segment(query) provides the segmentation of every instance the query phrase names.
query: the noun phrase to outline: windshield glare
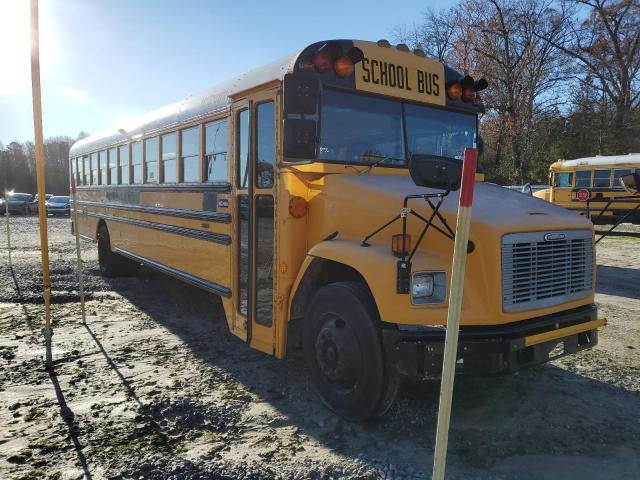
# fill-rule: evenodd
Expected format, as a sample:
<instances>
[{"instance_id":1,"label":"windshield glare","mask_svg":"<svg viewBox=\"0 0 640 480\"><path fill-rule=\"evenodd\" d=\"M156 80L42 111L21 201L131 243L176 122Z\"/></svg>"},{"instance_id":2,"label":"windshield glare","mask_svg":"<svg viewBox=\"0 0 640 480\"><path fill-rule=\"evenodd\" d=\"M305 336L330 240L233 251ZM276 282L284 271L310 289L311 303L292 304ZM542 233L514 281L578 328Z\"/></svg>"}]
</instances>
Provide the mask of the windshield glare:
<instances>
[{"instance_id":1,"label":"windshield glare","mask_svg":"<svg viewBox=\"0 0 640 480\"><path fill-rule=\"evenodd\" d=\"M69 201L69 197L67 196L54 196L49 199L49 202L54 203L65 203Z\"/></svg>"},{"instance_id":2,"label":"windshield glare","mask_svg":"<svg viewBox=\"0 0 640 480\"><path fill-rule=\"evenodd\" d=\"M387 166L406 166L408 158L414 154L421 154L462 159L465 147L476 147L476 115L449 111L379 98L326 89L323 93L321 111L319 160L359 164L370 164L375 163Z\"/></svg>"}]
</instances>

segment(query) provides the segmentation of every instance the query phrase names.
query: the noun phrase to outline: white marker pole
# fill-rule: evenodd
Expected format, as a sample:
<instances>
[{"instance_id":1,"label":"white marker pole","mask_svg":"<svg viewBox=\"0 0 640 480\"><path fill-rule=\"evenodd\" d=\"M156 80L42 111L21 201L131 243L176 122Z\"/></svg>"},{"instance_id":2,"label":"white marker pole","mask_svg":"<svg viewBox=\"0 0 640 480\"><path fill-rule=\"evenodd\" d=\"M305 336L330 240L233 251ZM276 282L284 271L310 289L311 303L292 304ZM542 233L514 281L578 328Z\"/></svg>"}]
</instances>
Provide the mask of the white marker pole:
<instances>
[{"instance_id":1,"label":"white marker pole","mask_svg":"<svg viewBox=\"0 0 640 480\"><path fill-rule=\"evenodd\" d=\"M5 192L5 204L6 226L7 239L8 261L10 269L12 269L11 244L10 239L9 209L8 201L10 194L13 192Z\"/></svg>"},{"instance_id":2,"label":"white marker pole","mask_svg":"<svg viewBox=\"0 0 640 480\"><path fill-rule=\"evenodd\" d=\"M452 271L449 293L448 315L444 351L440 397L435 446L432 480L444 480L452 400L457 354L458 338L466 261L475 175L477 164L478 150L473 148L466 148L464 154L462 179L455 237Z\"/></svg>"},{"instance_id":3,"label":"white marker pole","mask_svg":"<svg viewBox=\"0 0 640 480\"><path fill-rule=\"evenodd\" d=\"M76 182L72 172L71 184L73 205L73 215L74 219L73 222L76 246L77 260L77 270L79 285L79 291L81 306L82 322L86 323L84 288L83 268L82 266L80 244L79 231L77 207Z\"/></svg>"}]
</instances>

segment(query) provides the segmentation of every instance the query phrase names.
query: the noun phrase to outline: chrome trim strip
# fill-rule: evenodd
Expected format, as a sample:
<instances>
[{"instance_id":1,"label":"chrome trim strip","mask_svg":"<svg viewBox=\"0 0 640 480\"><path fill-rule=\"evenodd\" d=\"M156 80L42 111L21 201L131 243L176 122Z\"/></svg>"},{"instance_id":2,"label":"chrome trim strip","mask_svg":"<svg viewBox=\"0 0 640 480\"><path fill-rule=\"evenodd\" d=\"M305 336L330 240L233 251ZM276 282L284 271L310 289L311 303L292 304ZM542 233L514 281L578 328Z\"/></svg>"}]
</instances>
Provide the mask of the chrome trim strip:
<instances>
[{"instance_id":1,"label":"chrome trim strip","mask_svg":"<svg viewBox=\"0 0 640 480\"><path fill-rule=\"evenodd\" d=\"M228 288L214 282L212 282L176 269L163 264L135 254L121 248L116 248L115 252L136 262L144 264L161 272L172 276L193 285L216 294L229 298L231 295L231 290Z\"/></svg>"},{"instance_id":2,"label":"chrome trim strip","mask_svg":"<svg viewBox=\"0 0 640 480\"><path fill-rule=\"evenodd\" d=\"M231 215L227 213L203 211L171 208L165 207L156 207L140 205L124 204L109 202L99 202L80 200L76 203L80 206L110 208L120 210L131 211L183 218L206 220L214 222L227 224L231 223Z\"/></svg>"},{"instance_id":3,"label":"chrome trim strip","mask_svg":"<svg viewBox=\"0 0 640 480\"><path fill-rule=\"evenodd\" d=\"M87 212L88 216L99 218L106 220L138 226L176 234L195 238L225 245L231 245L231 239L230 235L202 231L184 227L179 227L165 224L130 218L92 212Z\"/></svg>"},{"instance_id":4,"label":"chrome trim strip","mask_svg":"<svg viewBox=\"0 0 640 480\"><path fill-rule=\"evenodd\" d=\"M167 190L190 191L198 192L199 191L214 191L220 193L229 193L231 190L231 184L228 182L210 182L206 183L195 183L173 184L131 184L109 185L90 185L76 186L77 190L89 191L93 190L98 191L102 191L110 189L140 189L144 191L162 191Z\"/></svg>"}]
</instances>

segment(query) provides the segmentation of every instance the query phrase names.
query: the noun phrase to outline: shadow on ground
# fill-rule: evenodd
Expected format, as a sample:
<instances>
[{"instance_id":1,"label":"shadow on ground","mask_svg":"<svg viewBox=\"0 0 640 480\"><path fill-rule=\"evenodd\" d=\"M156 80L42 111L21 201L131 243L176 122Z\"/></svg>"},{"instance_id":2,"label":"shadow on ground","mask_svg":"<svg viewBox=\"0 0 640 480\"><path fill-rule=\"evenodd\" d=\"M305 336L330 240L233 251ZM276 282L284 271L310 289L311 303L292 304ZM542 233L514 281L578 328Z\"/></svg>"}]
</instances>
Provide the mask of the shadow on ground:
<instances>
[{"instance_id":1,"label":"shadow on ground","mask_svg":"<svg viewBox=\"0 0 640 480\"><path fill-rule=\"evenodd\" d=\"M285 360L277 360L252 349L228 332L220 301L212 295L152 271L142 269L139 277L111 281L111 287L148 315L155 322L177 335L197 358L228 373L235 380L273 406L281 416L268 425L296 425L304 434L316 439L332 450L348 457L409 464L421 471L430 466L439 386L435 381L406 385L397 404L383 419L360 425L341 421L323 407L310 388L300 352L291 352ZM570 464L575 456L602 457L602 445L622 451L640 451L640 439L636 425L628 420L636 417L640 394L609 383L603 383L551 364L509 376L493 378L460 378L456 380L449 452L467 466L483 469L491 467L504 458L522 455L563 455ZM577 362L594 353L587 351L576 356Z\"/></svg>"},{"instance_id":2,"label":"shadow on ground","mask_svg":"<svg viewBox=\"0 0 640 480\"><path fill-rule=\"evenodd\" d=\"M633 299L640 299L640 270L629 267L622 267L602 265L597 265L597 279L596 292L603 294L622 296ZM640 255L640 251L637 253Z\"/></svg>"}]
</instances>

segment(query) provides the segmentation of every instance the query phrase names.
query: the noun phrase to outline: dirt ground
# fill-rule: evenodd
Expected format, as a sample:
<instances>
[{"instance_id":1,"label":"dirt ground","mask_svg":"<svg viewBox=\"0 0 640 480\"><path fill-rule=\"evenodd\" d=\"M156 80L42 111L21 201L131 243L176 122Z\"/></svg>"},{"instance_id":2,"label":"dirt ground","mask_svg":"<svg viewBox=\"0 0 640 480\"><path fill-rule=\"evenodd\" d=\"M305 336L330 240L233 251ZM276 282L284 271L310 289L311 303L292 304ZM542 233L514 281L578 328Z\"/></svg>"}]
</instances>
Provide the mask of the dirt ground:
<instances>
[{"instance_id":1,"label":"dirt ground","mask_svg":"<svg viewBox=\"0 0 640 480\"><path fill-rule=\"evenodd\" d=\"M54 303L54 370L43 370L42 303L36 218L12 218L14 272L7 266L4 218L0 222L2 256L0 272L0 479L154 479L385 478L389 479L430 478L435 431L438 383L406 386L398 403L385 418L363 425L345 423L326 410L313 394L299 352L281 361L253 351L227 331L218 298L144 268L138 277L105 281L98 275L95 245L83 242L88 297L86 326L82 324L76 288L74 244L67 218L49 219ZM455 388L447 476L456 479L640 479L640 237L611 237L598 244L598 305L610 324L602 330L597 348L507 377L484 379L458 379Z\"/></svg>"}]
</instances>

